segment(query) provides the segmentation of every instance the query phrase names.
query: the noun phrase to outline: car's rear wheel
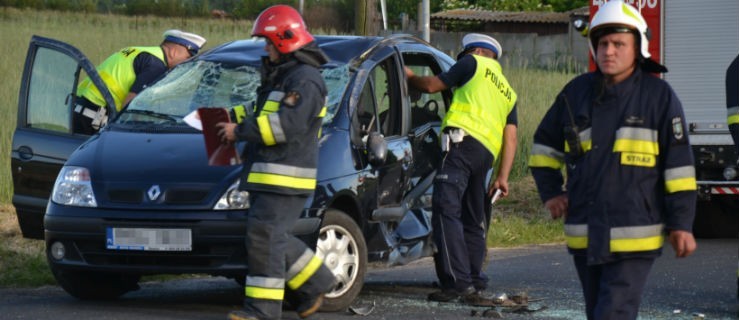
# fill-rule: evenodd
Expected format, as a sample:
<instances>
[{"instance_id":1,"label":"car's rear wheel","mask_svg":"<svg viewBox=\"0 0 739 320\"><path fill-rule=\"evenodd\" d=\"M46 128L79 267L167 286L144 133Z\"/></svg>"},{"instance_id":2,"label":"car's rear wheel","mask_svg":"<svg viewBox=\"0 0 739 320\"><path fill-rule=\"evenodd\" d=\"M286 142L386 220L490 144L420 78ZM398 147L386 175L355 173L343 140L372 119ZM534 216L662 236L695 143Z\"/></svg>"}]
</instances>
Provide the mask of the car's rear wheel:
<instances>
[{"instance_id":1,"label":"car's rear wheel","mask_svg":"<svg viewBox=\"0 0 739 320\"><path fill-rule=\"evenodd\" d=\"M58 268L54 264L50 263L52 273L59 285L69 294L79 299L86 300L110 300L115 299L128 292L139 289L138 282L141 276L86 271L70 270Z\"/></svg>"},{"instance_id":2,"label":"car's rear wheel","mask_svg":"<svg viewBox=\"0 0 739 320\"><path fill-rule=\"evenodd\" d=\"M317 254L324 259L324 263L334 274L337 284L332 292L326 294L321 311L337 311L346 309L356 298L361 290L367 266L367 251L364 238L360 229L352 218L340 210L330 209L325 212L318 239L316 249Z\"/></svg>"}]
</instances>

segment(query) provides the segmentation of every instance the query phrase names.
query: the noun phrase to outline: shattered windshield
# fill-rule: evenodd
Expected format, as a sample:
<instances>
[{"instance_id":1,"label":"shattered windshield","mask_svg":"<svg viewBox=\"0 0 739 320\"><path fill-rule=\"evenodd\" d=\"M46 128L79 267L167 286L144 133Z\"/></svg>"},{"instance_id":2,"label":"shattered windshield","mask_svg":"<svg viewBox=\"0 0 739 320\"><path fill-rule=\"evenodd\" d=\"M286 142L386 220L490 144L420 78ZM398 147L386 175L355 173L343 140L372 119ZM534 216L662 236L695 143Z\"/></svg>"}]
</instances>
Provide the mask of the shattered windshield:
<instances>
[{"instance_id":1,"label":"shattered windshield","mask_svg":"<svg viewBox=\"0 0 739 320\"><path fill-rule=\"evenodd\" d=\"M185 126L184 117L193 111L201 107L223 107L228 108L240 105L249 106L246 111L252 111L251 107L256 100L257 89L260 84L260 74L258 68L244 65L240 66L230 66L217 62L200 60L180 65L174 69L165 77L135 97L114 123L120 124L139 125L157 125ZM321 70L328 89L327 111L323 121L324 125L330 123L335 115L346 87L350 79L350 71L348 65L341 65Z\"/></svg>"}]
</instances>

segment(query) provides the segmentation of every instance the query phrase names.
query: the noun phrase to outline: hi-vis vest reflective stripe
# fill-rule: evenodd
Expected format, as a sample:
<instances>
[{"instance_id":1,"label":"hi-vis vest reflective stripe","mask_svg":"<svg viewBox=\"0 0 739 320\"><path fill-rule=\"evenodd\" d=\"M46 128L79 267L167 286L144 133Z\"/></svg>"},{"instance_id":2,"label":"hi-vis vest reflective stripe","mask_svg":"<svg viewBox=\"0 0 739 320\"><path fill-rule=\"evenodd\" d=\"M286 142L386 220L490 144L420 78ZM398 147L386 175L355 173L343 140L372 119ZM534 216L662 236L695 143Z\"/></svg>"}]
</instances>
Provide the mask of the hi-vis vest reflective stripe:
<instances>
[{"instance_id":1,"label":"hi-vis vest reflective stripe","mask_svg":"<svg viewBox=\"0 0 739 320\"><path fill-rule=\"evenodd\" d=\"M453 101L442 123L442 129L448 126L460 128L480 142L491 152L496 159L502 146L503 132L507 117L515 104L517 96L501 72L501 66L496 60L475 55L471 55L477 60L477 67L474 75L467 83L454 91Z\"/></svg>"},{"instance_id":2,"label":"hi-vis vest reflective stripe","mask_svg":"<svg viewBox=\"0 0 739 320\"><path fill-rule=\"evenodd\" d=\"M727 109L727 115L728 121L727 121L729 125L735 124L739 124L739 106L735 106Z\"/></svg>"},{"instance_id":3,"label":"hi-vis vest reflective stripe","mask_svg":"<svg viewBox=\"0 0 739 320\"><path fill-rule=\"evenodd\" d=\"M160 46L155 47L129 47L113 54L97 67L97 71L109 90L114 99L116 108L119 112L123 107L123 103L128 93L136 78L133 66L134 60L140 53L146 52L165 62L164 54ZM106 102L96 86L91 82L88 77L79 84L76 95L84 97L91 102L99 106L105 106Z\"/></svg>"},{"instance_id":4,"label":"hi-vis vest reflective stripe","mask_svg":"<svg viewBox=\"0 0 739 320\"><path fill-rule=\"evenodd\" d=\"M610 229L610 252L633 252L657 250L662 247L664 240L662 232L664 224L654 224L656 225L621 227L614 227ZM588 226L585 224L565 224L564 229L567 246L572 249L586 249L588 246Z\"/></svg>"}]
</instances>

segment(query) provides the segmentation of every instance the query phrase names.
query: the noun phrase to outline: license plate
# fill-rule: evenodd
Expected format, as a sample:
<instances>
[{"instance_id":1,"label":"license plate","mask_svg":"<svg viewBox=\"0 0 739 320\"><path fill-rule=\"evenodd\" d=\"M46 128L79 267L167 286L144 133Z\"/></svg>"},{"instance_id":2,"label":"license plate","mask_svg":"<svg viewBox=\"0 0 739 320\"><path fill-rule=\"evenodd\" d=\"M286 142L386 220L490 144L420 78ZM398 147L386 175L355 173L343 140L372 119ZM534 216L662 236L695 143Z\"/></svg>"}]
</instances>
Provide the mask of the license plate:
<instances>
[{"instance_id":1,"label":"license plate","mask_svg":"<svg viewBox=\"0 0 739 320\"><path fill-rule=\"evenodd\" d=\"M192 251L192 237L190 229L169 229L147 228L113 228L109 227L106 231L106 248L113 250L159 251Z\"/></svg>"}]
</instances>

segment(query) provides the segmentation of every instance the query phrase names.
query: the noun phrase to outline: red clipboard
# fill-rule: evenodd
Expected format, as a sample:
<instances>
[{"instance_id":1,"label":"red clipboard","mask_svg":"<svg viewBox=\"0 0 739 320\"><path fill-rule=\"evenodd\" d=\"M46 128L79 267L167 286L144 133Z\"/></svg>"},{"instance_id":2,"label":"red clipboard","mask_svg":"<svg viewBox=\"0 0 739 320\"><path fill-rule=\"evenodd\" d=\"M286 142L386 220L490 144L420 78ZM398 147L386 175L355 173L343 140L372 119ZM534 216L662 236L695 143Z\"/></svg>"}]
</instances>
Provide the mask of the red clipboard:
<instances>
[{"instance_id":1,"label":"red clipboard","mask_svg":"<svg viewBox=\"0 0 739 320\"><path fill-rule=\"evenodd\" d=\"M240 160L234 144L223 144L218 135L218 129L215 124L222 122L230 123L230 118L228 112L225 108L200 108L197 110L202 126L202 130L204 138L208 160L208 164L212 166L227 166L239 164Z\"/></svg>"}]
</instances>

